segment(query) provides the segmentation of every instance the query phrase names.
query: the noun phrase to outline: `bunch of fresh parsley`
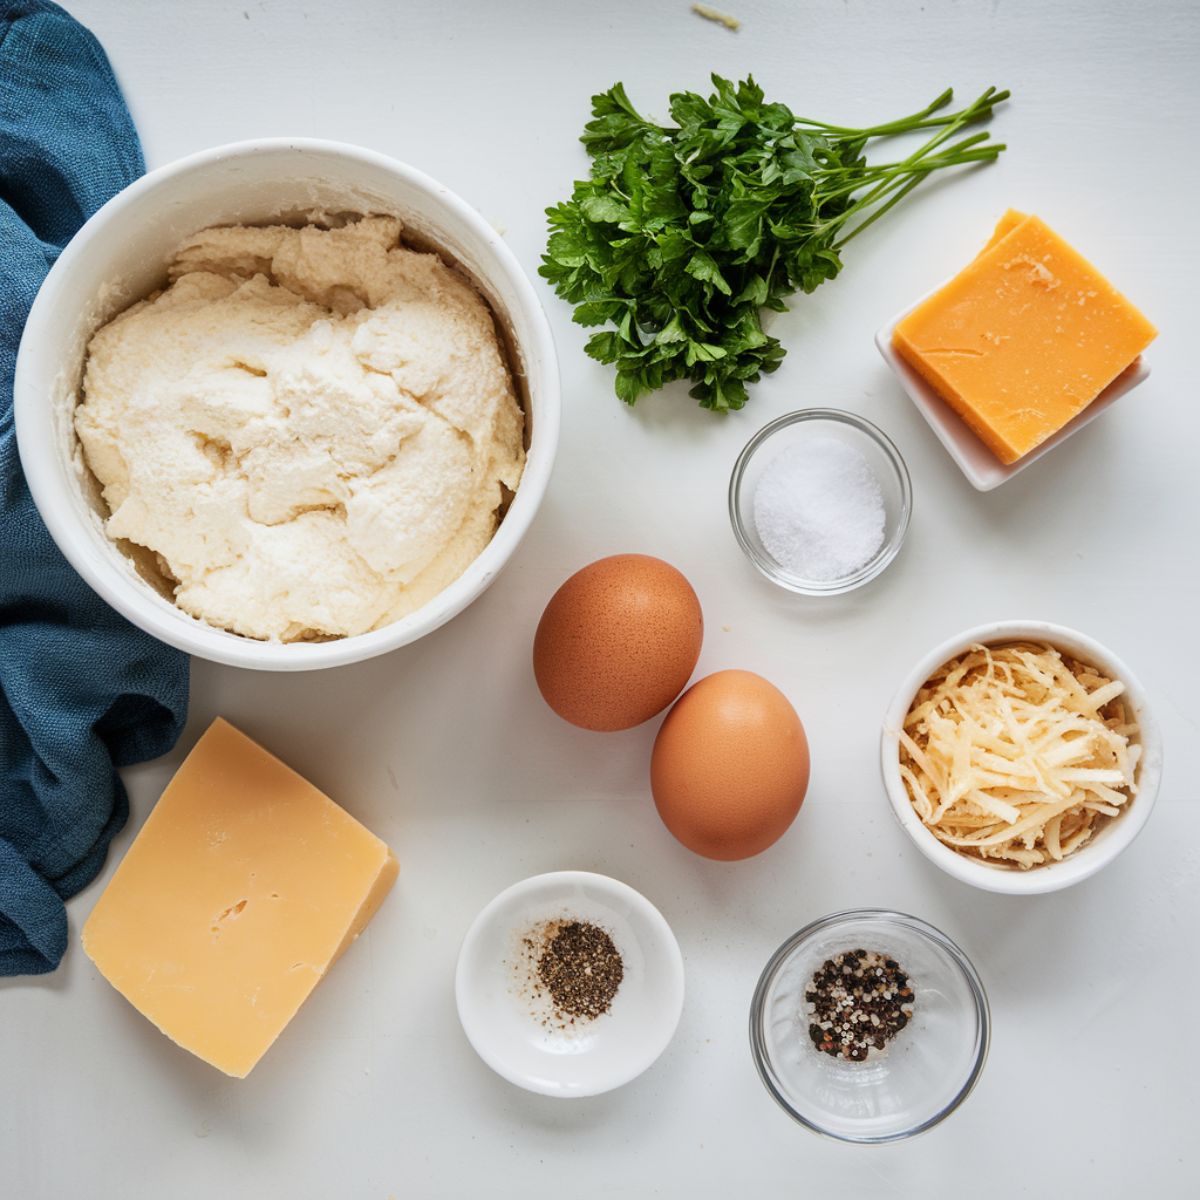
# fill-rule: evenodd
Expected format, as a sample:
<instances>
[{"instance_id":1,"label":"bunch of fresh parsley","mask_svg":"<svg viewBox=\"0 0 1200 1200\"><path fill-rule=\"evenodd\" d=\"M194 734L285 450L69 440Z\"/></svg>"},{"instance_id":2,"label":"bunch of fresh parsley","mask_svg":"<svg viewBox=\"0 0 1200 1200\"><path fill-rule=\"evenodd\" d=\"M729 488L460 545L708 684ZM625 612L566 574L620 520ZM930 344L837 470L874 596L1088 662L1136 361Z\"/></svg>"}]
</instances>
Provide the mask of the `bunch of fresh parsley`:
<instances>
[{"instance_id":1,"label":"bunch of fresh parsley","mask_svg":"<svg viewBox=\"0 0 1200 1200\"><path fill-rule=\"evenodd\" d=\"M628 404L671 381L686 377L702 407L722 411L743 407L747 384L778 368L785 350L761 328L761 309L786 310L785 299L798 289L807 293L842 270L841 248L932 173L947 167L993 160L1003 148L981 132L953 140L961 129L986 117L1010 93L990 88L962 112L934 116L953 99L949 89L919 113L870 128L852 129L794 116L784 104L767 102L752 78L736 84L714 75L712 96L678 92L669 99L674 128L655 125L638 114L620 84L593 98L593 117L581 138L592 159L590 180L576 182L570 200L547 210L551 232L540 272L575 309L574 320L583 326L607 326L586 343L589 356L616 366L615 393ZM872 139L924 129L937 130L919 149L897 161L868 163L863 152Z\"/></svg>"}]
</instances>

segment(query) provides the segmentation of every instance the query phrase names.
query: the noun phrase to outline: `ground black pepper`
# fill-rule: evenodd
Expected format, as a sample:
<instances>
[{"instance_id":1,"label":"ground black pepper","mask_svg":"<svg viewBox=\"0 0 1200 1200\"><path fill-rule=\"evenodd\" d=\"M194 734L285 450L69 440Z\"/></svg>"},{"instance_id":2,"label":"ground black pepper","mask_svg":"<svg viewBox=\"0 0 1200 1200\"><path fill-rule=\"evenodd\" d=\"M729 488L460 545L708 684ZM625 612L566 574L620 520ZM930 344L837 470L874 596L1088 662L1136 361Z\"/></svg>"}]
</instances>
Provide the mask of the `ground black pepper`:
<instances>
[{"instance_id":1,"label":"ground black pepper","mask_svg":"<svg viewBox=\"0 0 1200 1200\"><path fill-rule=\"evenodd\" d=\"M564 919L545 923L524 937L522 943L527 955L535 962L535 986L549 997L557 1023L570 1025L594 1019L609 1010L624 977L623 960L608 932L589 922Z\"/></svg>"},{"instance_id":2,"label":"ground black pepper","mask_svg":"<svg viewBox=\"0 0 1200 1200\"><path fill-rule=\"evenodd\" d=\"M878 952L856 949L827 960L815 973L805 993L810 1038L817 1049L834 1057L859 1062L883 1051L886 1046L911 1020L915 1001L914 991L907 976L896 960Z\"/></svg>"}]
</instances>

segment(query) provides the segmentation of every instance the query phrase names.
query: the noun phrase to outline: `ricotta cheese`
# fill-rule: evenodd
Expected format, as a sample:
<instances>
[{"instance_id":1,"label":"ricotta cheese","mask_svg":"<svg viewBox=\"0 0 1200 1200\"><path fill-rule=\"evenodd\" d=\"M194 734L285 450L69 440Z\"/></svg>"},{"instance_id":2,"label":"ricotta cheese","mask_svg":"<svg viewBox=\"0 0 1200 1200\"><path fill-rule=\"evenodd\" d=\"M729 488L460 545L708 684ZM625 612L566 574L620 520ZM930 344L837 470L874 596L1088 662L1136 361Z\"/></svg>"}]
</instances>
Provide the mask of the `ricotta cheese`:
<instances>
[{"instance_id":1,"label":"ricotta cheese","mask_svg":"<svg viewBox=\"0 0 1200 1200\"><path fill-rule=\"evenodd\" d=\"M153 551L181 609L215 626L254 638L289 641L353 635L381 627L416 610L461 575L492 538L505 501L518 486L524 463L523 420L490 311L480 295L437 255L405 247L399 219L369 215L338 227L219 227L200 232L180 246L169 266L169 285L102 326L91 340L74 427L109 510L107 533Z\"/></svg>"}]
</instances>

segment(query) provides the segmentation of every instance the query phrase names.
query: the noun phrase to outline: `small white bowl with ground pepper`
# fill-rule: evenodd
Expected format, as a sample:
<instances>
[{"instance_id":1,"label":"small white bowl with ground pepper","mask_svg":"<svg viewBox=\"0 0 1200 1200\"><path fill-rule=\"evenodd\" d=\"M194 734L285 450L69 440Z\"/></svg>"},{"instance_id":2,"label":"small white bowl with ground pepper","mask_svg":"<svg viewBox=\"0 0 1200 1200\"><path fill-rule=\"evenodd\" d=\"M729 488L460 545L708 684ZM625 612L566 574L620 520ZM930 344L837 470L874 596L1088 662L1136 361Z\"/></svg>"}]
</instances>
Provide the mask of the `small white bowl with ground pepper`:
<instances>
[{"instance_id":1,"label":"small white bowl with ground pepper","mask_svg":"<svg viewBox=\"0 0 1200 1200\"><path fill-rule=\"evenodd\" d=\"M459 955L456 977L456 1003L466 1037L485 1063L508 1081L533 1092L565 1098L595 1095L623 1085L645 1071L667 1047L679 1022L684 994L683 961L677 942L662 914L634 888L603 875L579 871L562 871L531 877L503 891L485 907L468 930Z\"/></svg>"}]
</instances>

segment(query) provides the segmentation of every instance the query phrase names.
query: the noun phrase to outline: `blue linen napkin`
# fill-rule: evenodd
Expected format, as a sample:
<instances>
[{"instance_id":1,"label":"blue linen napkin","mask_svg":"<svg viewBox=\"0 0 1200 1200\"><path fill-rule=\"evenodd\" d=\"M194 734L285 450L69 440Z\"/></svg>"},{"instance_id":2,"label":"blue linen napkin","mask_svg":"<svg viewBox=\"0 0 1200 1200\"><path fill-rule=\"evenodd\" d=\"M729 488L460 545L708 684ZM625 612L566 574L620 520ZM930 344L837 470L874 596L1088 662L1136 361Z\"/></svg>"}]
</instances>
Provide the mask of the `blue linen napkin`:
<instances>
[{"instance_id":1,"label":"blue linen napkin","mask_svg":"<svg viewBox=\"0 0 1200 1200\"><path fill-rule=\"evenodd\" d=\"M139 141L105 54L93 36L55 4L40 0L0 0L0 975L44 973L57 967L68 945L65 901L92 880L103 865L109 843L128 818L128 798L115 768L156 757L171 749L182 730L187 708L188 659L131 626L85 585L59 553L35 510L18 458L12 411L13 376L20 334L39 285L65 243L92 212L144 171Z\"/></svg>"}]
</instances>

